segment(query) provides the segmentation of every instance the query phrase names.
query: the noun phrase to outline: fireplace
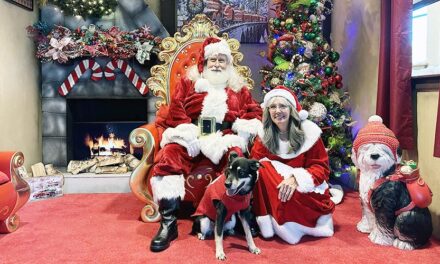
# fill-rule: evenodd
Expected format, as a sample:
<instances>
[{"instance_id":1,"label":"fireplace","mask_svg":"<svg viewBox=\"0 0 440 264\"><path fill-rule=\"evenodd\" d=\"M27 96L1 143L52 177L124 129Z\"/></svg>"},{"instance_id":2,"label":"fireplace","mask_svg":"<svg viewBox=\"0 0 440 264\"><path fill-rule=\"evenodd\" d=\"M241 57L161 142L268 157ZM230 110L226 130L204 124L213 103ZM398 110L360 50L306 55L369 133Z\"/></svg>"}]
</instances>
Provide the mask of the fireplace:
<instances>
[{"instance_id":1,"label":"fireplace","mask_svg":"<svg viewBox=\"0 0 440 264\"><path fill-rule=\"evenodd\" d=\"M98 156L112 155L115 154L124 155L128 153L134 154L137 158L141 158L142 150L130 148L129 141L129 135L132 130L141 125L147 123L147 102L146 98L134 98L130 99L67 99L67 160L86 160Z\"/></svg>"}]
</instances>

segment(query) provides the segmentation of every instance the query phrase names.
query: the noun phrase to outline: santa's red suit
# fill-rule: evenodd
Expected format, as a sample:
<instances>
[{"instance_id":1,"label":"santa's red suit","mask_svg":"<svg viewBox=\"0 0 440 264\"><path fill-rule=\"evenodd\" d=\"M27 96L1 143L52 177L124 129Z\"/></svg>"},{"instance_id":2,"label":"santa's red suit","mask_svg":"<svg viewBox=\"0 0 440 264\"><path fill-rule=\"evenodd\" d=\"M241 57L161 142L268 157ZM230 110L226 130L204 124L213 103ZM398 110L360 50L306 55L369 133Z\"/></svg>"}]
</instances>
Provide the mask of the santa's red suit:
<instances>
[{"instance_id":1,"label":"santa's red suit","mask_svg":"<svg viewBox=\"0 0 440 264\"><path fill-rule=\"evenodd\" d=\"M323 142L320 137L321 131L317 125L308 120L302 120L302 129L305 133L305 142L297 152L272 154L263 144L261 139L257 137L250 157L261 161L262 166L259 170L259 179L254 190L253 209L263 236L270 237L276 234L288 242L293 244L298 242L302 235L307 234L317 236L328 236L333 234L333 226L331 217L335 204L330 200L329 187L327 183L329 175L328 157ZM278 197L279 190L277 187L284 178L291 177L294 175L298 185L291 199L283 203ZM280 140L280 146L287 143Z\"/></svg>"},{"instance_id":2,"label":"santa's red suit","mask_svg":"<svg viewBox=\"0 0 440 264\"><path fill-rule=\"evenodd\" d=\"M218 172L222 170L225 163L223 158L231 148L246 150L247 139L236 134L255 135L263 128L260 120L262 111L259 105L254 101L248 88L233 78L226 85L211 85L197 70L197 66L189 71L188 77L182 78L176 88L170 104L168 117L159 124L167 128L162 135L161 144L161 149L155 159L155 164L151 183L155 199L183 197L185 193L183 175L187 175L195 165L201 162L209 165ZM200 128L195 124L199 117L215 117L218 124L223 124L224 129L206 136L200 136ZM188 153L187 148L194 140L198 140L200 144L200 154L192 158Z\"/></svg>"},{"instance_id":3,"label":"santa's red suit","mask_svg":"<svg viewBox=\"0 0 440 264\"><path fill-rule=\"evenodd\" d=\"M211 221L215 221L217 213L213 201L216 200L221 201L227 210L225 221L229 221L234 213L238 212L245 209L249 207L251 197L251 193L245 195L241 195L227 196L226 191L225 182L226 178L224 174L222 174L213 182L208 186L201 201L200 202L193 216L207 216Z\"/></svg>"}]
</instances>

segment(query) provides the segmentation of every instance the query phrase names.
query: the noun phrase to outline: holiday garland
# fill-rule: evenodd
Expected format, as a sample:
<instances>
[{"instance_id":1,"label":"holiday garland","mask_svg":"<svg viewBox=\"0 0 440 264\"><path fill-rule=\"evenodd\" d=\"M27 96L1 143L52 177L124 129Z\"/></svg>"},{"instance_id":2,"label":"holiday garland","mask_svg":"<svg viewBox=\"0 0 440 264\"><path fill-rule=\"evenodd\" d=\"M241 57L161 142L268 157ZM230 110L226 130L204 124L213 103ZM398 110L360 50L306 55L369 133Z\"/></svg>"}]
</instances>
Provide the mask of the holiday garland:
<instances>
[{"instance_id":1,"label":"holiday garland","mask_svg":"<svg viewBox=\"0 0 440 264\"><path fill-rule=\"evenodd\" d=\"M118 27L112 27L108 30L104 30L94 25L79 28L73 31L65 27L57 25L50 31L44 22L39 22L31 26L27 27L28 35L33 39L37 46L36 57L43 62L56 61L60 63L65 63L70 60L80 57L97 57L102 56L114 59L128 59L136 56L136 58L141 64L150 59L150 53L158 53L161 39L152 35L148 26L143 27L129 32L120 30Z\"/></svg>"},{"instance_id":2,"label":"holiday garland","mask_svg":"<svg viewBox=\"0 0 440 264\"><path fill-rule=\"evenodd\" d=\"M50 4L57 6L67 15L90 17L90 16L100 18L105 15L109 15L113 13L118 4L118 0L40 0L40 7L45 5Z\"/></svg>"}]
</instances>

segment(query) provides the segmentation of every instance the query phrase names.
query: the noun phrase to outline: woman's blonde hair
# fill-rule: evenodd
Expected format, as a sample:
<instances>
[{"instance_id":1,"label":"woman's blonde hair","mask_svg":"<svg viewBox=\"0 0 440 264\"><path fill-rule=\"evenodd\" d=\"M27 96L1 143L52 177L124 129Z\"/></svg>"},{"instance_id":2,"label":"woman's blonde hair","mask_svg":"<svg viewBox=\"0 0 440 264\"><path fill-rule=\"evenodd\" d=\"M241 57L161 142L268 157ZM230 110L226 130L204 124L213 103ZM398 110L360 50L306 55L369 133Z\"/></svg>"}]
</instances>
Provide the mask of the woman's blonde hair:
<instances>
[{"instance_id":1,"label":"woman's blonde hair","mask_svg":"<svg viewBox=\"0 0 440 264\"><path fill-rule=\"evenodd\" d=\"M287 106L288 104L290 115L289 114L288 133L288 139L292 151L295 152L299 150L303 144L305 140L305 136L304 132L301 128L301 122L298 113L292 104L287 100L283 97L276 96L271 99L263 111L263 121L264 135L262 141L263 143L270 152L276 154L279 148L279 136L280 132L277 126L273 122L270 115L269 111L269 107L272 101L276 98L282 98Z\"/></svg>"}]
</instances>

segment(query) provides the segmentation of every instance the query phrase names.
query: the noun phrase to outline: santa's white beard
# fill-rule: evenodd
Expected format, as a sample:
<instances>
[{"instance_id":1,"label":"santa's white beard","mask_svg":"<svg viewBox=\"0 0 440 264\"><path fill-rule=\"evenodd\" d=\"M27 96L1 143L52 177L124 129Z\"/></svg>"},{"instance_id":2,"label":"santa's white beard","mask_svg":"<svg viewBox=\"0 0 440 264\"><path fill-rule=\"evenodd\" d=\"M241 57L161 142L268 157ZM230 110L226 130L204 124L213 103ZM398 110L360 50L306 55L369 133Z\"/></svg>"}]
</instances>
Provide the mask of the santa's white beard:
<instances>
[{"instance_id":1,"label":"santa's white beard","mask_svg":"<svg viewBox=\"0 0 440 264\"><path fill-rule=\"evenodd\" d=\"M231 76L231 67L229 66L224 70L212 71L214 70L208 69L205 65L203 73L203 77L208 80L211 85L218 86L223 85L223 89L225 87Z\"/></svg>"}]
</instances>

